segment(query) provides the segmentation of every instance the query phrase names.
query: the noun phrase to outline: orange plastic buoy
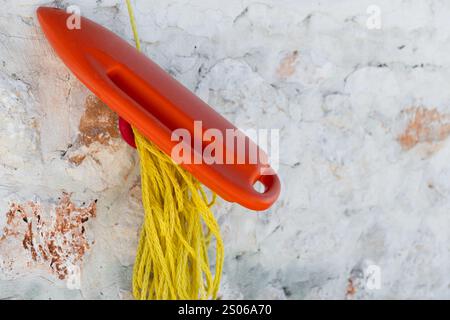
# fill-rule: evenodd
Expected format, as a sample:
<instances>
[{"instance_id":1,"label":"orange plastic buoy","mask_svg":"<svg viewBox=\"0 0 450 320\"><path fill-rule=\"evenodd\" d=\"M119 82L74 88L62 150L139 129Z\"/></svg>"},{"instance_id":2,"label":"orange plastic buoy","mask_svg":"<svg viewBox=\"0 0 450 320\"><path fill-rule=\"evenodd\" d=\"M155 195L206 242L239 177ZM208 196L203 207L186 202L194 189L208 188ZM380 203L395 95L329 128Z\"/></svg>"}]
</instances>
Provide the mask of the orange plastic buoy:
<instances>
[{"instance_id":1,"label":"orange plastic buoy","mask_svg":"<svg viewBox=\"0 0 450 320\"><path fill-rule=\"evenodd\" d=\"M66 65L90 90L127 122L122 121L121 132L127 131L126 122L136 128L147 138L154 143L164 152L169 155L180 142L172 137L174 131L181 128L186 129L193 138L189 143L184 142L184 148L189 154L191 159L204 159L204 152L209 142L202 141L196 142L199 129L201 138L208 129L217 129L225 139L231 130L235 131L234 143L224 143L220 150L227 161L211 163L203 161L187 161L179 164L226 201L236 202L250 209L257 210L265 210L275 202L280 192L280 183L278 177L266 162L267 156L247 137L233 125L144 55L112 32L86 18L80 17L80 28L69 29L66 22L71 15L62 10L54 8L40 7L37 11L39 22L49 42ZM245 163L238 162L239 142L245 141ZM254 184L258 181L264 185L264 192L255 191ZM258 158L250 161L250 153L257 150Z\"/></svg>"}]
</instances>

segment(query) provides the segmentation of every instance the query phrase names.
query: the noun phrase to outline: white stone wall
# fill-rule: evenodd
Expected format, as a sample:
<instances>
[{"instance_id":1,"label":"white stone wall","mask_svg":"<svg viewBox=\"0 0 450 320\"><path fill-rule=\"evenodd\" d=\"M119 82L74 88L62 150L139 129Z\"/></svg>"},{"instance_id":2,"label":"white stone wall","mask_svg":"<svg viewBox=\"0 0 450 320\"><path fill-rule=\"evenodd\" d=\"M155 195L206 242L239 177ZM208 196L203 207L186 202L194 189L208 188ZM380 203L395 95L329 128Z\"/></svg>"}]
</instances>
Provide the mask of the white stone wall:
<instances>
[{"instance_id":1,"label":"white stone wall","mask_svg":"<svg viewBox=\"0 0 450 320\"><path fill-rule=\"evenodd\" d=\"M434 0L272 0L166 0L133 0L143 51L181 82L241 128L280 128L280 175L283 190L279 200L268 212L254 213L238 205L220 201L215 210L222 229L226 252L221 298L317 299L450 298L449 256L450 204L450 47L450 2ZM140 199L138 157L121 139L115 127L115 116L83 87L54 54L40 31L35 14L36 7L48 1L3 0L0 24L0 299L56 299L131 298L130 290L132 266L143 214ZM83 15L109 28L131 42L132 37L124 0L75 0L53 2L57 6L78 5Z\"/></svg>"}]
</instances>

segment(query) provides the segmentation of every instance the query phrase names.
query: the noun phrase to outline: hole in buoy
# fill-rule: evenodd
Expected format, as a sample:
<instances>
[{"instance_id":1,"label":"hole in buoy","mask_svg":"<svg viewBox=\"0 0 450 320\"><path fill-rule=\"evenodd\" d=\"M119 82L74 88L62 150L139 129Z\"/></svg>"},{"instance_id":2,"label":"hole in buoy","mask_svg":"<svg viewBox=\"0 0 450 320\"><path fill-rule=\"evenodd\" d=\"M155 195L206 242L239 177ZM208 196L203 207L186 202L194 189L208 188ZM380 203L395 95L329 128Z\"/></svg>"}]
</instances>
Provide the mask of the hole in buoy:
<instances>
[{"instance_id":1,"label":"hole in buoy","mask_svg":"<svg viewBox=\"0 0 450 320\"><path fill-rule=\"evenodd\" d=\"M259 193L264 193L266 188L265 187L263 183L262 182L258 180L259 181L256 181L253 185L254 190L258 192Z\"/></svg>"}]
</instances>

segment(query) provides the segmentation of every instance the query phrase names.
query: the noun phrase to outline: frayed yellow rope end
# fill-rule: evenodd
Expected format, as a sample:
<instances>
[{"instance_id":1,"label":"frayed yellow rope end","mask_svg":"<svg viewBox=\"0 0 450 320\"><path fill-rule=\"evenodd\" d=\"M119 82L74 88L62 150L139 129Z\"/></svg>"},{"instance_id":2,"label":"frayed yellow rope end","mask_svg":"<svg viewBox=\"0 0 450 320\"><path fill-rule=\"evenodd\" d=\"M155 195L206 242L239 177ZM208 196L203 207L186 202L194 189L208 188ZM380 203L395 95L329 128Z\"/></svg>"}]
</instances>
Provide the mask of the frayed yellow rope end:
<instances>
[{"instance_id":1,"label":"frayed yellow rope end","mask_svg":"<svg viewBox=\"0 0 450 320\"><path fill-rule=\"evenodd\" d=\"M134 129L136 143L140 157L142 181L142 199L145 211L145 216L133 274L133 293L136 299L215 299L219 288L223 262L224 250L219 227L210 208L211 204L208 200L202 186L194 177L172 162L173 161ZM216 243L215 271L213 276L208 255L208 246L213 236Z\"/></svg>"}]
</instances>

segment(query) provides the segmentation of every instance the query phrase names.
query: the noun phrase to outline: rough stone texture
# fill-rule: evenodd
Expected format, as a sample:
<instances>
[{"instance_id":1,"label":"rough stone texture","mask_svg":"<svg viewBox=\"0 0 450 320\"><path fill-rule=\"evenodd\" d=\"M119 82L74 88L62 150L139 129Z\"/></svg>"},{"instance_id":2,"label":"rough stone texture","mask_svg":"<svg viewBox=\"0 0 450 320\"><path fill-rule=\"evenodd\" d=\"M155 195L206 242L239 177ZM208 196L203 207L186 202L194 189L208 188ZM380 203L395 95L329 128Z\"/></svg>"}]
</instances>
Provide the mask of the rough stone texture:
<instances>
[{"instance_id":1,"label":"rough stone texture","mask_svg":"<svg viewBox=\"0 0 450 320\"><path fill-rule=\"evenodd\" d=\"M279 200L269 211L255 214L241 207L221 201L215 210L222 228L226 250L222 298L323 298L344 299L387 298L450 298L449 261L450 194L450 89L450 55L449 2L434 0L353 0L243 1L171 0L167 1L135 1L136 16L144 52L194 92L241 128L280 128L280 170L284 190ZM131 298L130 289L132 267L142 213L140 198L138 160L134 152L119 139L115 126L116 118L69 73L43 38L34 13L37 6L48 1L3 0L0 16L0 218L0 299L43 298ZM57 253L70 253L63 265L70 268L62 278L39 251L33 260L30 238L56 229L55 242L63 241L63 229L52 226L62 214L78 221L73 231L85 246L80 258L63 248ZM55 6L79 5L81 13L132 41L125 1L113 0L54 1ZM377 5L381 11L381 29L369 29L370 5ZM34 208L38 208L49 224L39 230ZM89 206L97 199L94 215L83 221ZM369 285L374 278L373 271L380 286ZM11 209L22 219L12 218ZM97 128L94 117L101 119Z\"/></svg>"}]
</instances>

